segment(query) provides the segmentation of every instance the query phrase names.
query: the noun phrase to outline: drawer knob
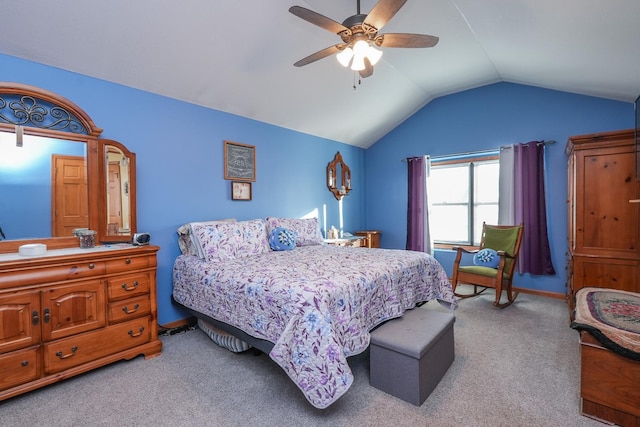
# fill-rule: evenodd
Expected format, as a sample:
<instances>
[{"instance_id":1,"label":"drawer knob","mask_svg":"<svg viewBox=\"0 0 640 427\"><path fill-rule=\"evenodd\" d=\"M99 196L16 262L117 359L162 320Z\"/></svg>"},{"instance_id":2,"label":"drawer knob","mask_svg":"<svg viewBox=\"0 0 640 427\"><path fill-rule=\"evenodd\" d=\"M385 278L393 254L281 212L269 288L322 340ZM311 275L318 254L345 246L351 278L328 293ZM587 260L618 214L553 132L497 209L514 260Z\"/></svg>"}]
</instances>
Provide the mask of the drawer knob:
<instances>
[{"instance_id":1,"label":"drawer knob","mask_svg":"<svg viewBox=\"0 0 640 427\"><path fill-rule=\"evenodd\" d=\"M76 347L78 346L75 346L71 348L71 353L67 354L68 355L63 355L62 351L58 351L55 355L61 359L66 359L73 356L76 352L78 348Z\"/></svg>"},{"instance_id":2,"label":"drawer knob","mask_svg":"<svg viewBox=\"0 0 640 427\"><path fill-rule=\"evenodd\" d=\"M127 314L131 314L137 312L139 308L139 304L135 304L132 310L129 310L127 306L125 306L121 309Z\"/></svg>"},{"instance_id":3,"label":"drawer knob","mask_svg":"<svg viewBox=\"0 0 640 427\"><path fill-rule=\"evenodd\" d=\"M127 283L124 283L120 286L126 291L132 291L138 288L138 281L134 281L131 287L128 286Z\"/></svg>"},{"instance_id":4,"label":"drawer knob","mask_svg":"<svg viewBox=\"0 0 640 427\"><path fill-rule=\"evenodd\" d=\"M143 331L144 331L144 327L140 327L138 333L134 333L134 332L135 331L131 330L127 333L132 337L134 337L134 338L139 336L142 335Z\"/></svg>"},{"instance_id":5,"label":"drawer knob","mask_svg":"<svg viewBox=\"0 0 640 427\"><path fill-rule=\"evenodd\" d=\"M22 367L25 367L29 365L29 363L26 359L25 361L22 361L21 364Z\"/></svg>"},{"instance_id":6,"label":"drawer knob","mask_svg":"<svg viewBox=\"0 0 640 427\"><path fill-rule=\"evenodd\" d=\"M126 264L131 264L131 259L127 258L125 261Z\"/></svg>"},{"instance_id":7,"label":"drawer knob","mask_svg":"<svg viewBox=\"0 0 640 427\"><path fill-rule=\"evenodd\" d=\"M89 265L89 269L93 269L95 268L95 264L94 263L90 263Z\"/></svg>"}]
</instances>

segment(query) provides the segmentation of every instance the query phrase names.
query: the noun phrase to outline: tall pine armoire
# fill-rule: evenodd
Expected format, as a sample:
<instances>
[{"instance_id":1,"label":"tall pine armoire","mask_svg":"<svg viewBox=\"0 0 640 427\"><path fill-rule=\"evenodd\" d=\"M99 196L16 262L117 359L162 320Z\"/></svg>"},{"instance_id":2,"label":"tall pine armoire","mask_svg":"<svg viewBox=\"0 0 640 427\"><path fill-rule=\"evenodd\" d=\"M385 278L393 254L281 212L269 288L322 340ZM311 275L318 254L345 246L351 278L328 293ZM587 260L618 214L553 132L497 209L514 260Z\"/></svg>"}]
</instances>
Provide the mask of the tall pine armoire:
<instances>
[{"instance_id":1,"label":"tall pine armoire","mask_svg":"<svg viewBox=\"0 0 640 427\"><path fill-rule=\"evenodd\" d=\"M572 310L575 292L581 288L593 286L640 292L639 270L640 260L640 183L636 175L636 158L634 132L633 128L629 130L574 136L569 138L566 149L568 157L568 237L569 249L568 272L569 302Z\"/></svg>"}]
</instances>

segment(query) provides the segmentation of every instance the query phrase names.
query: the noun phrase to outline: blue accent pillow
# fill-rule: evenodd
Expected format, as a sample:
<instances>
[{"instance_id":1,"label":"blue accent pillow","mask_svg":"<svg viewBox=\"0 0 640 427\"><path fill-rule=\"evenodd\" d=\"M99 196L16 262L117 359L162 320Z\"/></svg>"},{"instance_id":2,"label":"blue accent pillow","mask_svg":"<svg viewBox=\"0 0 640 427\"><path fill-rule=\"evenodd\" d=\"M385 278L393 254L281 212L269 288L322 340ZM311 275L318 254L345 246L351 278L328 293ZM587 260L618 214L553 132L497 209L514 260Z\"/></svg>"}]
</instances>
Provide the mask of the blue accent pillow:
<instances>
[{"instance_id":1,"label":"blue accent pillow","mask_svg":"<svg viewBox=\"0 0 640 427\"><path fill-rule=\"evenodd\" d=\"M272 250L277 251L290 250L294 249L296 242L296 237L295 233L287 229L280 227L278 227L273 229L270 233L269 238L269 244Z\"/></svg>"},{"instance_id":2,"label":"blue accent pillow","mask_svg":"<svg viewBox=\"0 0 640 427\"><path fill-rule=\"evenodd\" d=\"M476 253L473 258L473 262L475 265L487 267L492 268L497 268L499 264L500 258L495 250L489 248L485 248Z\"/></svg>"}]
</instances>

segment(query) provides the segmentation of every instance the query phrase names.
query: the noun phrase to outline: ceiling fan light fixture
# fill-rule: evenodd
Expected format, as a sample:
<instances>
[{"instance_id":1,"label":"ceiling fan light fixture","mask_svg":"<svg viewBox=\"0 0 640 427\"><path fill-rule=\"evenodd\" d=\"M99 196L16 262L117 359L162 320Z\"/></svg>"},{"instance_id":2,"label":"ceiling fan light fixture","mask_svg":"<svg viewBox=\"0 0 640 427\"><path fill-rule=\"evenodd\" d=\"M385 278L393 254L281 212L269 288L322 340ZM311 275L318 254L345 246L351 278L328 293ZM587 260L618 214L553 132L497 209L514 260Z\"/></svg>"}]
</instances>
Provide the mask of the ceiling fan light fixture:
<instances>
[{"instance_id":1,"label":"ceiling fan light fixture","mask_svg":"<svg viewBox=\"0 0 640 427\"><path fill-rule=\"evenodd\" d=\"M351 70L356 71L361 71L365 69L364 57L362 56L354 55L353 60L351 67Z\"/></svg>"},{"instance_id":2,"label":"ceiling fan light fixture","mask_svg":"<svg viewBox=\"0 0 640 427\"><path fill-rule=\"evenodd\" d=\"M340 64L345 67L348 67L351 60L354 55L353 49L351 47L347 47L344 49L336 55L336 57Z\"/></svg>"},{"instance_id":3,"label":"ceiling fan light fixture","mask_svg":"<svg viewBox=\"0 0 640 427\"><path fill-rule=\"evenodd\" d=\"M353 46L353 52L355 57L365 58L363 57L367 56L367 54L370 48L369 43L365 40L361 39L357 41L356 41L354 45Z\"/></svg>"},{"instance_id":4,"label":"ceiling fan light fixture","mask_svg":"<svg viewBox=\"0 0 640 427\"><path fill-rule=\"evenodd\" d=\"M374 66L380 61L383 52L377 49L378 47L391 48L425 48L434 46L438 43L439 37L422 34L396 33L379 34L378 32L403 6L407 0L377 0L369 14L360 14L360 0L357 0L357 13L347 18L341 23L318 13L300 6L293 6L289 8L289 12L304 20L339 36L342 42L313 53L293 64L297 67L304 66L334 54L341 65L359 73L362 78L370 77L373 73Z\"/></svg>"},{"instance_id":5,"label":"ceiling fan light fixture","mask_svg":"<svg viewBox=\"0 0 640 427\"><path fill-rule=\"evenodd\" d=\"M367 56L372 66L376 64L381 58L383 53L382 51L373 47L374 46L369 46L367 53Z\"/></svg>"}]
</instances>

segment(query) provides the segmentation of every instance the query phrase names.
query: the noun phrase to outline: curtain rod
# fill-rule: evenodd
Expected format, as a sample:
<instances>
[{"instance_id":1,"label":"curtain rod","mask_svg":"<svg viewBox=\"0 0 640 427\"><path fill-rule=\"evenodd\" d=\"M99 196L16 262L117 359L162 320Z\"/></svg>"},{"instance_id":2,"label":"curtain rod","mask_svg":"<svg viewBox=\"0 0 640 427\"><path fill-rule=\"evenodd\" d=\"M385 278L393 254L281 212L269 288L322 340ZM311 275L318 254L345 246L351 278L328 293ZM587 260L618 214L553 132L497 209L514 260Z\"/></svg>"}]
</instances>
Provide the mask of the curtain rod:
<instances>
[{"instance_id":1,"label":"curtain rod","mask_svg":"<svg viewBox=\"0 0 640 427\"><path fill-rule=\"evenodd\" d=\"M538 142L537 146L542 145L552 145L556 143L556 141L554 140L550 140L548 141L544 141ZM511 148L515 145L511 144L513 145L507 145L501 146L498 148L502 149L506 149ZM528 145L522 145L526 147Z\"/></svg>"},{"instance_id":2,"label":"curtain rod","mask_svg":"<svg viewBox=\"0 0 640 427\"><path fill-rule=\"evenodd\" d=\"M431 157L431 160L437 159L459 157L475 155L483 155L495 153L500 150L509 148L512 146L506 145L494 149L474 151L465 152L446 155L440 156L435 156ZM556 140L540 141L537 145L551 145L556 143ZM406 162L411 161L415 158L419 158L423 156L413 156L401 160L401 162Z\"/></svg>"}]
</instances>

